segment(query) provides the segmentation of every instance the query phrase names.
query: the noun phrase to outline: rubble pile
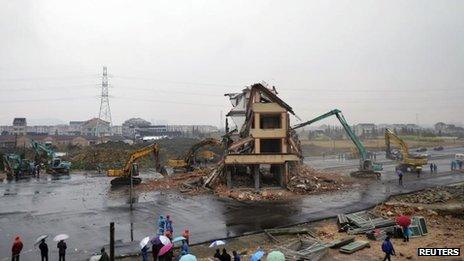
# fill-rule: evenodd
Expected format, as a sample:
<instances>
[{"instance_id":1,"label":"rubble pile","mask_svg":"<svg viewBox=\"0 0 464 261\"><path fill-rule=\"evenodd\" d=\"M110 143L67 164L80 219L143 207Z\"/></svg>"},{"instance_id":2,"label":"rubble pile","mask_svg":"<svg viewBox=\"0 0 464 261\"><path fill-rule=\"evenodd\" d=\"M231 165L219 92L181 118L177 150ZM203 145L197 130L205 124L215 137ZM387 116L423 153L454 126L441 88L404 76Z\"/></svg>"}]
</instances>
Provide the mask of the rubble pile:
<instances>
[{"instance_id":1,"label":"rubble pile","mask_svg":"<svg viewBox=\"0 0 464 261\"><path fill-rule=\"evenodd\" d=\"M318 192L331 191L344 189L348 187L353 184L352 180L348 177L344 177L338 174L328 172L324 172L313 169L306 165L302 164L298 164L292 169L290 179L287 185L287 189L297 194L305 194L309 193Z\"/></svg>"},{"instance_id":2,"label":"rubble pile","mask_svg":"<svg viewBox=\"0 0 464 261\"><path fill-rule=\"evenodd\" d=\"M165 177L160 179L152 180L147 181L141 184L138 188L143 191L161 190L165 189L167 190L172 189L176 189L183 193L190 194L198 194L204 192L205 190L202 186L202 181L204 177L208 175L211 171L211 169L198 169L194 171L186 173L176 173L170 176Z\"/></svg>"},{"instance_id":3,"label":"rubble pile","mask_svg":"<svg viewBox=\"0 0 464 261\"><path fill-rule=\"evenodd\" d=\"M401 202L412 203L428 204L439 203L444 203L449 201L453 199L462 202L464 201L464 185L463 184L456 186L451 186L432 188L416 193L412 194L404 195L397 197L397 200Z\"/></svg>"},{"instance_id":4,"label":"rubble pile","mask_svg":"<svg viewBox=\"0 0 464 261\"><path fill-rule=\"evenodd\" d=\"M291 192L284 189L262 189L259 191L255 191L251 189L240 189L232 190L228 189L225 185L219 185L215 187L214 192L217 196L224 197L235 199L241 201L269 201L289 199L295 195Z\"/></svg>"}]
</instances>

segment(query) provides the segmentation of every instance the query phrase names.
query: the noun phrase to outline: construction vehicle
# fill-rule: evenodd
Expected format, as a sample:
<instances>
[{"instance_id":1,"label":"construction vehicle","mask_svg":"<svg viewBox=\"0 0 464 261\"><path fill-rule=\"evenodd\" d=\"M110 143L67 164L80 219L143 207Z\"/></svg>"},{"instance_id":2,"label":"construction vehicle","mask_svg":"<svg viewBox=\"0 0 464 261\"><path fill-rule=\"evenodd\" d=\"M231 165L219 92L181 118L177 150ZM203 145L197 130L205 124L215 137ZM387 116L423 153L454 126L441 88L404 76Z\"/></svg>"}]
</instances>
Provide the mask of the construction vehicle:
<instances>
[{"instance_id":1,"label":"construction vehicle","mask_svg":"<svg viewBox=\"0 0 464 261\"><path fill-rule=\"evenodd\" d=\"M197 151L203 147L208 146L222 146L221 141L211 138L207 138L191 146L189 150L181 157L176 159L168 159L167 166L171 168L175 171L179 171L183 170L188 171L193 171L193 166L195 162L195 155ZM208 151L207 153L206 151L202 153L202 158L207 159L215 156L214 152Z\"/></svg>"},{"instance_id":2,"label":"construction vehicle","mask_svg":"<svg viewBox=\"0 0 464 261\"><path fill-rule=\"evenodd\" d=\"M132 184L137 185L141 183L141 178L136 177L139 175L138 166L135 162L139 159L147 156L153 154L157 171L158 171L159 167L159 151L158 144L155 143L148 146L142 148L133 152L128 159L125 164L123 168L119 169L107 169L107 176L112 177L117 177L111 181L111 186L126 185L130 185L132 176Z\"/></svg>"},{"instance_id":3,"label":"construction vehicle","mask_svg":"<svg viewBox=\"0 0 464 261\"><path fill-rule=\"evenodd\" d=\"M410 154L408 146L404 141L391 130L387 128L385 131L386 156L386 158L398 161L399 163L397 167L401 170L407 172L421 172L423 166L428 164L428 157L425 155L416 155ZM395 143L398 147L398 151L396 152L392 149L391 143Z\"/></svg>"},{"instance_id":4,"label":"construction vehicle","mask_svg":"<svg viewBox=\"0 0 464 261\"><path fill-rule=\"evenodd\" d=\"M11 153L9 154L4 154L3 157L4 169L7 175L7 179L17 179L26 178L30 176L30 166L31 162L28 160L22 159L21 156L16 154Z\"/></svg>"},{"instance_id":5,"label":"construction vehicle","mask_svg":"<svg viewBox=\"0 0 464 261\"><path fill-rule=\"evenodd\" d=\"M356 147L359 155L360 160L359 169L356 171L351 173L352 176L370 176L374 175L379 178L381 174L379 171L383 170L383 166L379 163L375 163L369 158L369 154L363 144L360 140L355 134L350 127L344 117L341 111L337 109L333 110L328 112L313 119L299 124L292 127L292 131L293 130L309 125L326 118L335 115L339 121L342 125L345 131Z\"/></svg>"},{"instance_id":6,"label":"construction vehicle","mask_svg":"<svg viewBox=\"0 0 464 261\"><path fill-rule=\"evenodd\" d=\"M34 160L36 164L44 164L46 168L46 172L50 174L63 174L68 175L70 171L71 166L71 162L62 160L52 148L50 143L42 144L31 139L31 145L34 150L35 156Z\"/></svg>"}]
</instances>

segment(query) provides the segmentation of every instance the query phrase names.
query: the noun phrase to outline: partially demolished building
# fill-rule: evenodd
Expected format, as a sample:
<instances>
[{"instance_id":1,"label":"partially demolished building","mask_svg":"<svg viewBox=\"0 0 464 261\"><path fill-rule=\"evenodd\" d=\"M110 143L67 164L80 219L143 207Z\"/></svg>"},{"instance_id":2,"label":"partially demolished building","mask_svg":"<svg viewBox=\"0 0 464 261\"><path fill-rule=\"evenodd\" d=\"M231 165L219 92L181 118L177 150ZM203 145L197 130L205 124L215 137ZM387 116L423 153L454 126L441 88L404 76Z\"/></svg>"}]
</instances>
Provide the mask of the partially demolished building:
<instances>
[{"instance_id":1,"label":"partially demolished building","mask_svg":"<svg viewBox=\"0 0 464 261\"><path fill-rule=\"evenodd\" d=\"M225 94L229 97L233 107L227 115L233 122L230 127L226 120L226 134L224 138L226 145L226 150L222 163L218 169L206 182L210 182L214 179L214 175L221 176L229 188L233 188L239 176L252 177L254 189L260 189L263 184L263 179L266 175L266 180L272 180L267 184L285 187L289 179L289 163L301 161L301 153L298 140L291 130L289 116L294 113L290 106L277 96L275 87L269 88L262 84L255 84L246 88L240 93Z\"/></svg>"}]
</instances>

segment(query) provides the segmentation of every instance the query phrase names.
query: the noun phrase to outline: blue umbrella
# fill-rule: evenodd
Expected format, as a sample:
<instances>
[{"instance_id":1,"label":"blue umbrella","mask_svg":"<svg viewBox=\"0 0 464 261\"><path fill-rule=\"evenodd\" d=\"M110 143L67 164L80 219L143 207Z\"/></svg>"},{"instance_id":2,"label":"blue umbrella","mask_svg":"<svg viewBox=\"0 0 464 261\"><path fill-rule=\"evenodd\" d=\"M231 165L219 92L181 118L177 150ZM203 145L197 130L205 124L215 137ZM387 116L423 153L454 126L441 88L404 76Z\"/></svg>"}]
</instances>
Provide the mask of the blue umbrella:
<instances>
[{"instance_id":1,"label":"blue umbrella","mask_svg":"<svg viewBox=\"0 0 464 261\"><path fill-rule=\"evenodd\" d=\"M180 260L178 261L197 261L197 259L194 255L188 254L184 255L180 258Z\"/></svg>"},{"instance_id":2,"label":"blue umbrella","mask_svg":"<svg viewBox=\"0 0 464 261\"><path fill-rule=\"evenodd\" d=\"M175 237L172 241L172 243L180 242L181 241L186 240L186 238L182 236L177 236L179 237Z\"/></svg>"},{"instance_id":3,"label":"blue umbrella","mask_svg":"<svg viewBox=\"0 0 464 261\"><path fill-rule=\"evenodd\" d=\"M265 254L264 251L260 251L262 250L258 251L251 256L250 261L256 261L261 260L261 259L264 255Z\"/></svg>"}]
</instances>

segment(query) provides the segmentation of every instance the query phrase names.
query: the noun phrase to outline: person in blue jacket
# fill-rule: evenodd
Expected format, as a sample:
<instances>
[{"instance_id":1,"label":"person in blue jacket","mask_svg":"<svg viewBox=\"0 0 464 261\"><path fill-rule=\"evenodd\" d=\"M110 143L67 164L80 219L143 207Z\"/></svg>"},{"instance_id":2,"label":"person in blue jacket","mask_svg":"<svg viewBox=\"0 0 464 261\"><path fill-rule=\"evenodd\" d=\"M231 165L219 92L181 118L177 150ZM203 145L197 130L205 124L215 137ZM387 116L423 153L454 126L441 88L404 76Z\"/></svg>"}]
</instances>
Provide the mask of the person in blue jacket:
<instances>
[{"instance_id":1,"label":"person in blue jacket","mask_svg":"<svg viewBox=\"0 0 464 261\"><path fill-rule=\"evenodd\" d=\"M164 235L165 228L165 224L166 222L163 216L161 214L158 221L158 230L159 228L158 234L160 235Z\"/></svg>"},{"instance_id":2,"label":"person in blue jacket","mask_svg":"<svg viewBox=\"0 0 464 261\"><path fill-rule=\"evenodd\" d=\"M382 250L385 254L383 261L387 261L385 260L391 261L391 255L395 255L395 251L393 247L393 245L390 240L390 235L387 235L387 236L382 244Z\"/></svg>"},{"instance_id":3,"label":"person in blue jacket","mask_svg":"<svg viewBox=\"0 0 464 261\"><path fill-rule=\"evenodd\" d=\"M165 221L165 230L172 232L170 233L173 234L173 231L172 220L171 220L169 215L167 215Z\"/></svg>"},{"instance_id":4,"label":"person in blue jacket","mask_svg":"<svg viewBox=\"0 0 464 261\"><path fill-rule=\"evenodd\" d=\"M186 241L184 239L182 242L181 251L185 251L188 255L189 251L189 247Z\"/></svg>"}]
</instances>

